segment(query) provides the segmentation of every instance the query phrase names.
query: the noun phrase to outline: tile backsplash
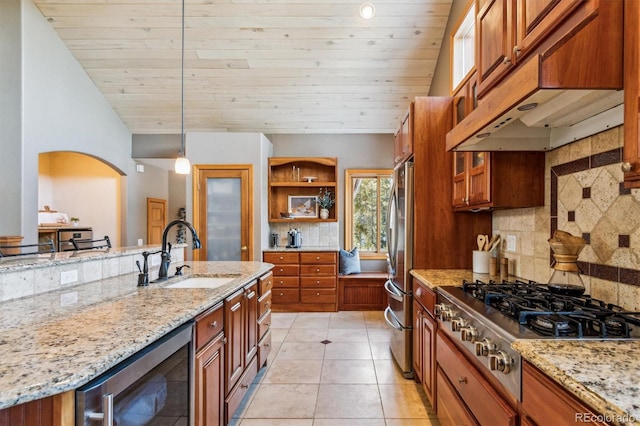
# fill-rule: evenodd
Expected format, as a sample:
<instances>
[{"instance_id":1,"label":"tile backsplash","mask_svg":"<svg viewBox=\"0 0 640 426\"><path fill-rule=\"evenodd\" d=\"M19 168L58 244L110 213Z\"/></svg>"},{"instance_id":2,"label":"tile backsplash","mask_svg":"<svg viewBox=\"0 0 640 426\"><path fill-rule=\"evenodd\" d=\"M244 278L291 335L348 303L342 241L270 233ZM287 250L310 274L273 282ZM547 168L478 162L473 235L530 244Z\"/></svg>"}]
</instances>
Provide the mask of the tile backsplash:
<instances>
[{"instance_id":1,"label":"tile backsplash","mask_svg":"<svg viewBox=\"0 0 640 426\"><path fill-rule=\"evenodd\" d=\"M298 229L302 235L302 247L329 247L334 248L339 246L339 226L338 222L288 222L284 223L270 223L270 232L278 234L279 238L279 247L285 248L287 244L287 232L292 228Z\"/></svg>"},{"instance_id":2,"label":"tile backsplash","mask_svg":"<svg viewBox=\"0 0 640 426\"><path fill-rule=\"evenodd\" d=\"M516 235L516 250L507 252L502 243L500 255L510 259L511 272L520 277L546 283L552 274L550 249L547 241L555 229L559 229L584 238L588 244L579 256L579 265L587 292L594 297L640 312L640 189L624 189L621 167L622 157L623 127L618 127L561 147L546 154L545 181L545 207L497 211L493 212L493 230L504 238L508 235Z\"/></svg>"}]
</instances>

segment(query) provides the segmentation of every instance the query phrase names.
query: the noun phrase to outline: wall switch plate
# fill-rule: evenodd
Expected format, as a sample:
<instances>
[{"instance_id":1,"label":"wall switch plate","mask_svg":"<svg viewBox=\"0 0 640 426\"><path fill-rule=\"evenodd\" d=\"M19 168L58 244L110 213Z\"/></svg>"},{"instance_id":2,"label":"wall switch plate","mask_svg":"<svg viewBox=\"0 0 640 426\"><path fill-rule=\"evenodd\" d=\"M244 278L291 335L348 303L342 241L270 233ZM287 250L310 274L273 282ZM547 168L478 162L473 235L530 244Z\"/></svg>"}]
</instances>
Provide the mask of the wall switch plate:
<instances>
[{"instance_id":1,"label":"wall switch plate","mask_svg":"<svg viewBox=\"0 0 640 426\"><path fill-rule=\"evenodd\" d=\"M61 285L69 284L78 281L78 271L76 270L71 270L69 271L63 271L61 274L60 281Z\"/></svg>"},{"instance_id":2,"label":"wall switch plate","mask_svg":"<svg viewBox=\"0 0 640 426\"><path fill-rule=\"evenodd\" d=\"M516 236L514 235L507 235L506 242L506 251L513 252L517 251L516 250Z\"/></svg>"},{"instance_id":3,"label":"wall switch plate","mask_svg":"<svg viewBox=\"0 0 640 426\"><path fill-rule=\"evenodd\" d=\"M140 246L144 245L143 244L143 239L141 238L140 237L137 241L137 245Z\"/></svg>"}]
</instances>

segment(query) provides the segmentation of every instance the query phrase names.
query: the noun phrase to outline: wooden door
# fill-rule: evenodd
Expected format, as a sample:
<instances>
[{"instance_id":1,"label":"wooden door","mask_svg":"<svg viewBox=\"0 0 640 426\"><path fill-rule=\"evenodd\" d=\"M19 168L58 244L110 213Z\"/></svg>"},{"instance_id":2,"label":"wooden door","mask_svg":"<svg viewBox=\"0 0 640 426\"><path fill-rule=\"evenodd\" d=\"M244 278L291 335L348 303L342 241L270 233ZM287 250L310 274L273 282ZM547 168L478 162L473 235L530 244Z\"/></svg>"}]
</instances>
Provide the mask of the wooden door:
<instances>
[{"instance_id":1,"label":"wooden door","mask_svg":"<svg viewBox=\"0 0 640 426\"><path fill-rule=\"evenodd\" d=\"M423 370L422 363L423 359L422 355L423 347L421 328L423 311L420 305L414 300L413 305L413 366L416 380L420 382L423 380Z\"/></svg>"},{"instance_id":2,"label":"wooden door","mask_svg":"<svg viewBox=\"0 0 640 426\"><path fill-rule=\"evenodd\" d=\"M158 245L162 243L162 235L167 222L166 220L167 216L166 212L167 206L167 201L163 199L151 198L147 198L147 244Z\"/></svg>"},{"instance_id":3,"label":"wooden door","mask_svg":"<svg viewBox=\"0 0 640 426\"><path fill-rule=\"evenodd\" d=\"M194 182L194 223L198 231L202 245L201 249L194 251L194 260L229 261L235 260L242 261L253 261L253 169L251 165L195 165Z\"/></svg>"},{"instance_id":4,"label":"wooden door","mask_svg":"<svg viewBox=\"0 0 640 426\"><path fill-rule=\"evenodd\" d=\"M195 395L196 403L195 424L198 426L224 426L224 353L223 349L224 335L225 334L221 333L195 356Z\"/></svg>"},{"instance_id":5,"label":"wooden door","mask_svg":"<svg viewBox=\"0 0 640 426\"><path fill-rule=\"evenodd\" d=\"M422 316L421 332L422 348L422 380L423 388L428 399L432 406L434 406L435 371L436 365L435 359L436 353L435 354L436 330L437 324L435 320L431 318L429 314L425 312Z\"/></svg>"},{"instance_id":6,"label":"wooden door","mask_svg":"<svg viewBox=\"0 0 640 426\"><path fill-rule=\"evenodd\" d=\"M463 207L468 205L467 188L468 175L467 168L467 161L468 153L459 151L453 152L453 177L452 200L453 207Z\"/></svg>"}]
</instances>

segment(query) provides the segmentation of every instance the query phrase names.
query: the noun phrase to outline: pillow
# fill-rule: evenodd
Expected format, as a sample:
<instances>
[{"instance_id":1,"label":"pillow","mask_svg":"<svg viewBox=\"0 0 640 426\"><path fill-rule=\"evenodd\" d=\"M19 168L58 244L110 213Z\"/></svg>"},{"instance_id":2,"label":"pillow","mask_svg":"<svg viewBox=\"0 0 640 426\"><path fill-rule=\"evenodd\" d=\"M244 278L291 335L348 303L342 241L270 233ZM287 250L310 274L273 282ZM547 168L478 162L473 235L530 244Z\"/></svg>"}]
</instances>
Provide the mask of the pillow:
<instances>
[{"instance_id":1,"label":"pillow","mask_svg":"<svg viewBox=\"0 0 640 426\"><path fill-rule=\"evenodd\" d=\"M351 274L360 273L361 271L359 255L357 246L355 247L349 252L340 248L339 258L340 256L339 269L340 274L347 275Z\"/></svg>"}]
</instances>

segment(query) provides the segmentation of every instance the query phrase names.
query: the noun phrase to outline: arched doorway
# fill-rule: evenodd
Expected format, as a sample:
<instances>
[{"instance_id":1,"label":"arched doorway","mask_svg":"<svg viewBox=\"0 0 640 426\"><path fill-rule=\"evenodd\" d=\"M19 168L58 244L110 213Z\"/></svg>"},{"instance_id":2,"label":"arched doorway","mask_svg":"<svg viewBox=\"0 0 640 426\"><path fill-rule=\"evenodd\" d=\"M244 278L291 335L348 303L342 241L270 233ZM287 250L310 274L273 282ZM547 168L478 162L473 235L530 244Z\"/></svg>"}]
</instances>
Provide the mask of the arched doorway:
<instances>
[{"instance_id":1,"label":"arched doorway","mask_svg":"<svg viewBox=\"0 0 640 426\"><path fill-rule=\"evenodd\" d=\"M109 236L113 245L117 247L122 245L123 225L123 213L124 173L108 163L96 157L77 152L62 151L39 153L38 190L38 210L45 210L45 206L52 210L66 214L69 218L73 217L78 218L80 227L91 227L95 237L100 238L105 235ZM41 227L39 222L39 232Z\"/></svg>"}]
</instances>

